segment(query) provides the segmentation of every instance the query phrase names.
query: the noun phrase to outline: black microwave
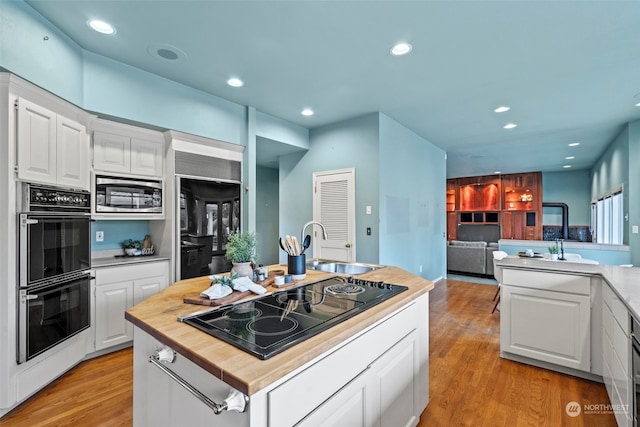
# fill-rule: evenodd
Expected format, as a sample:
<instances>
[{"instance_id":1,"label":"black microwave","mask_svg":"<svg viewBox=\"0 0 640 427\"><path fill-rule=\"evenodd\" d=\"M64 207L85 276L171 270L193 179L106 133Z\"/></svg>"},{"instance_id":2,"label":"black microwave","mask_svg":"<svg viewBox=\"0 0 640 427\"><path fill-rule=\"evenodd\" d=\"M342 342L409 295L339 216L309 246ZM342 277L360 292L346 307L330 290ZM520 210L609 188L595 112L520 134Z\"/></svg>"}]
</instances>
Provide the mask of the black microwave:
<instances>
[{"instance_id":1,"label":"black microwave","mask_svg":"<svg viewBox=\"0 0 640 427\"><path fill-rule=\"evenodd\" d=\"M163 185L162 181L156 180L146 180L118 177L100 176L96 176L95 189L95 213L139 213L144 214L163 213Z\"/></svg>"}]
</instances>

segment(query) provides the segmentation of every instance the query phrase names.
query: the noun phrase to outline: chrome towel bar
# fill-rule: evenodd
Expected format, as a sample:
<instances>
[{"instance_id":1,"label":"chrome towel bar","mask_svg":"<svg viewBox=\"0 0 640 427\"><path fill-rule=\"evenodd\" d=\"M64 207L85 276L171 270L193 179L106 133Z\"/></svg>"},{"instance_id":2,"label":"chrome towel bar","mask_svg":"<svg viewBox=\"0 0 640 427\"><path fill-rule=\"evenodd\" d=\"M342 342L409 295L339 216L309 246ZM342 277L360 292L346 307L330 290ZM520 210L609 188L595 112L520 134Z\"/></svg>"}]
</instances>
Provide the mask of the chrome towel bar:
<instances>
[{"instance_id":1,"label":"chrome towel bar","mask_svg":"<svg viewBox=\"0 0 640 427\"><path fill-rule=\"evenodd\" d=\"M172 363L175 359L175 352L166 346L161 349L156 351L154 355L149 356L149 361L192 394L198 399L213 410L214 414L218 415L225 410L230 411L245 412L249 401L249 397L236 390L231 388L229 394L222 403L217 403L213 401L165 365L165 363Z\"/></svg>"}]
</instances>

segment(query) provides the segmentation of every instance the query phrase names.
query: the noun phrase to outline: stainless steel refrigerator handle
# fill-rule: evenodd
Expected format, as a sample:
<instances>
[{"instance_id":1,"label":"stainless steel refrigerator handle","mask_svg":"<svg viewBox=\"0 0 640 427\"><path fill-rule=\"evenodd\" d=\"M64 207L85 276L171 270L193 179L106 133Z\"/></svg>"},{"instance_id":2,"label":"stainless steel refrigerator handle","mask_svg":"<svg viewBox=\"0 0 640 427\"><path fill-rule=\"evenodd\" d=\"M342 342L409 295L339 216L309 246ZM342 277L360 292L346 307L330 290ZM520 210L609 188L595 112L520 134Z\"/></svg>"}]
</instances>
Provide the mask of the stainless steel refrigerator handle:
<instances>
[{"instance_id":1,"label":"stainless steel refrigerator handle","mask_svg":"<svg viewBox=\"0 0 640 427\"><path fill-rule=\"evenodd\" d=\"M221 403L217 403L213 401L174 372L162 362L167 362L172 363L175 359L175 352L168 347L165 347L156 351L154 355L149 356L149 361L160 369L202 402L213 410L216 416L225 410L232 411L245 412L249 401L249 397L232 388L226 399Z\"/></svg>"}]
</instances>

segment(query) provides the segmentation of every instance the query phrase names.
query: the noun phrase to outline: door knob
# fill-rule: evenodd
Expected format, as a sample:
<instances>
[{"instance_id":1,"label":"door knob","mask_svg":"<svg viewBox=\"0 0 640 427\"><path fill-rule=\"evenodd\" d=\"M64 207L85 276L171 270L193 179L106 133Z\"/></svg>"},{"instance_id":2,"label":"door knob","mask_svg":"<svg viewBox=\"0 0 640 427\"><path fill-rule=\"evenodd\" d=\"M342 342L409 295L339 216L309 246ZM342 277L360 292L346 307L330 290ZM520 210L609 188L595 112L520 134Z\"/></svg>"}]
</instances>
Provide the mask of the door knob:
<instances>
[{"instance_id":1,"label":"door knob","mask_svg":"<svg viewBox=\"0 0 640 427\"><path fill-rule=\"evenodd\" d=\"M348 248L352 247L351 246L350 243L346 243L345 247Z\"/></svg>"}]
</instances>

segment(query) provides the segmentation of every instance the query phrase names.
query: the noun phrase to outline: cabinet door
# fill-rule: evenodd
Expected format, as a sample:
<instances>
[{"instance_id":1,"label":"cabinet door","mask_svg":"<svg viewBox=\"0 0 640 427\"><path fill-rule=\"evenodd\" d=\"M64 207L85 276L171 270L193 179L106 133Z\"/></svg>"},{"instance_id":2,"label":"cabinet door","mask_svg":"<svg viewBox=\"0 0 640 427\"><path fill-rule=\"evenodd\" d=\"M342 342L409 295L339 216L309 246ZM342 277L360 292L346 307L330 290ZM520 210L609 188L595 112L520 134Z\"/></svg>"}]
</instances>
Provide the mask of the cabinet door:
<instances>
[{"instance_id":1,"label":"cabinet door","mask_svg":"<svg viewBox=\"0 0 640 427\"><path fill-rule=\"evenodd\" d=\"M590 368L590 330L590 296L508 286L502 285L501 298L501 351L532 358L538 360L589 372Z\"/></svg>"},{"instance_id":2,"label":"cabinet door","mask_svg":"<svg viewBox=\"0 0 640 427\"><path fill-rule=\"evenodd\" d=\"M157 142L147 141L139 139L131 139L131 174L162 177L163 173L163 145Z\"/></svg>"},{"instance_id":3,"label":"cabinet door","mask_svg":"<svg viewBox=\"0 0 640 427\"><path fill-rule=\"evenodd\" d=\"M133 306L141 302L150 296L158 292L163 289L167 287L167 278L164 276L159 276L142 279L134 280L133 297Z\"/></svg>"},{"instance_id":4,"label":"cabinet door","mask_svg":"<svg viewBox=\"0 0 640 427\"><path fill-rule=\"evenodd\" d=\"M107 172L126 173L131 173L130 155L131 139L128 137L100 132L94 132L94 169Z\"/></svg>"},{"instance_id":5,"label":"cabinet door","mask_svg":"<svg viewBox=\"0 0 640 427\"><path fill-rule=\"evenodd\" d=\"M419 365L418 360L417 333L414 331L402 340L372 365L375 381L374 394L379 396L379 402L375 402L375 406L380 412L378 416L380 427L408 426L417 424L421 411L416 405L416 393Z\"/></svg>"},{"instance_id":6,"label":"cabinet door","mask_svg":"<svg viewBox=\"0 0 640 427\"><path fill-rule=\"evenodd\" d=\"M56 124L57 118L55 113L19 97L18 104L17 147L18 159L18 178L22 180L44 183L55 183L57 178L56 169Z\"/></svg>"},{"instance_id":7,"label":"cabinet door","mask_svg":"<svg viewBox=\"0 0 640 427\"><path fill-rule=\"evenodd\" d=\"M324 427L341 427L345 426L354 427L365 427L379 424L374 412L367 413L367 399L371 397L368 388L369 376L364 372L340 390L334 396L305 418L297 425L301 427L323 426Z\"/></svg>"},{"instance_id":8,"label":"cabinet door","mask_svg":"<svg viewBox=\"0 0 640 427\"><path fill-rule=\"evenodd\" d=\"M458 212L447 212L447 240L457 240L458 216Z\"/></svg>"},{"instance_id":9,"label":"cabinet door","mask_svg":"<svg viewBox=\"0 0 640 427\"><path fill-rule=\"evenodd\" d=\"M89 174L88 141L85 127L73 121L62 116L58 116L57 121L57 183L69 187L89 190Z\"/></svg>"},{"instance_id":10,"label":"cabinet door","mask_svg":"<svg viewBox=\"0 0 640 427\"><path fill-rule=\"evenodd\" d=\"M129 341L133 339L133 327L124 317L125 311L133 305L133 281L124 281L103 285L96 285L96 350L102 349Z\"/></svg>"}]
</instances>

